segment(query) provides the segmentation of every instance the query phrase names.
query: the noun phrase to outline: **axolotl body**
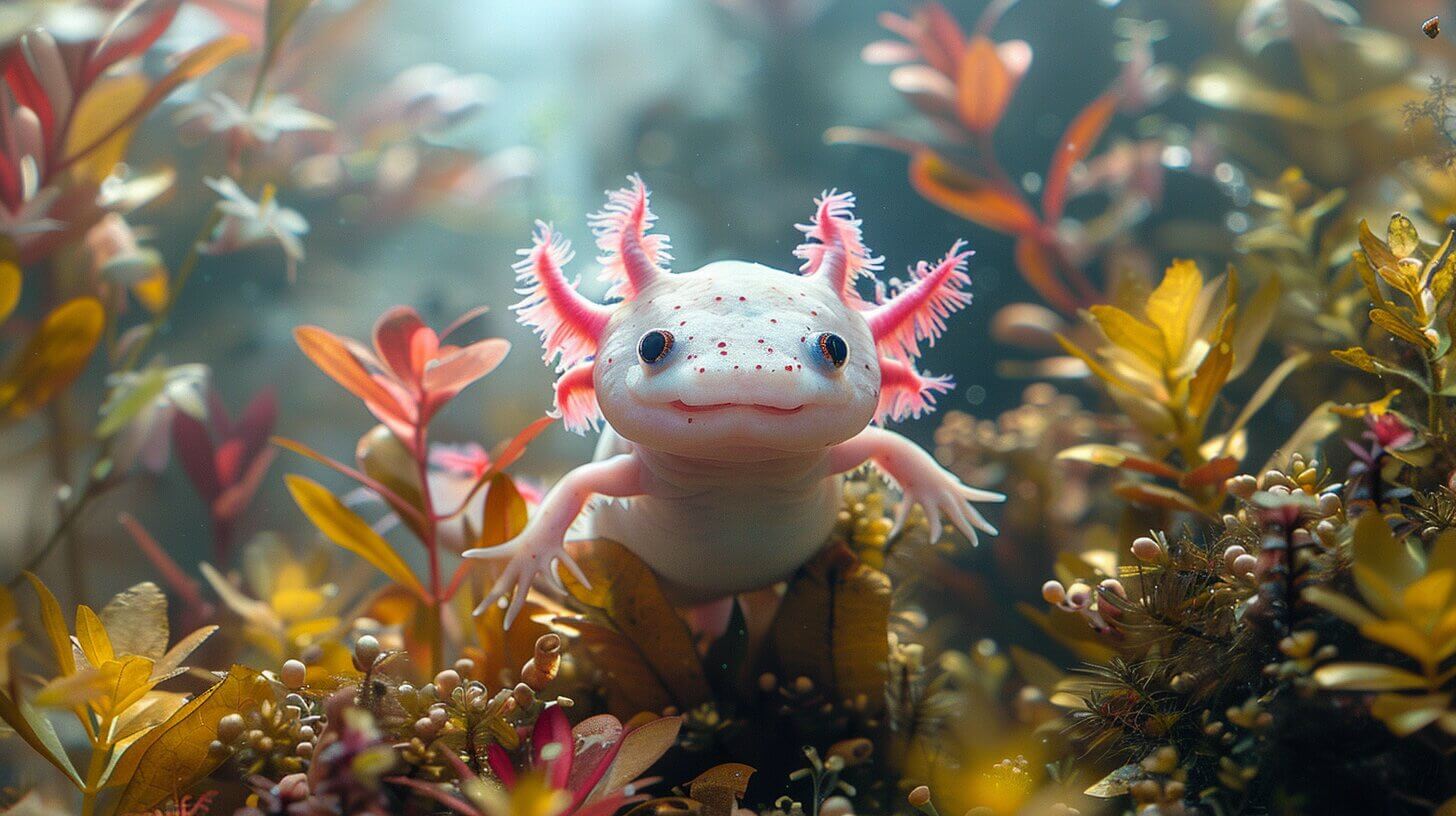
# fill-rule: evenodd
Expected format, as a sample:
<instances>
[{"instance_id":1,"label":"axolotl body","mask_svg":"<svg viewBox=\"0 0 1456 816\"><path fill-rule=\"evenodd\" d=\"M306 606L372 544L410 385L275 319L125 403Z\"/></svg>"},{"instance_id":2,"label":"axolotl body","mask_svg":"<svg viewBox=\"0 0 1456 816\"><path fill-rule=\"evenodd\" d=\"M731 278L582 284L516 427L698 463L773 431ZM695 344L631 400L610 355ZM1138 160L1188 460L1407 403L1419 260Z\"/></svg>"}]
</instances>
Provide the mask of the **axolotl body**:
<instances>
[{"instance_id":1,"label":"axolotl body","mask_svg":"<svg viewBox=\"0 0 1456 816\"><path fill-rule=\"evenodd\" d=\"M894 292L862 297L858 279L871 277L880 264L864 246L850 194L823 194L795 254L803 261L798 274L740 261L714 262L688 273L668 272L668 239L653 232L647 189L636 176L629 187L609 194L607 207L591 219L614 304L602 305L583 297L563 270L573 255L567 242L542 223L516 269L524 299L514 307L521 321L540 333L547 361L560 360L554 407L569 428L582 432L606 421L596 460L568 472L548 493L520 536L499 547L468 551L470 558L511 558L481 607L512 595L505 621L513 621L537 575L554 580L556 562L587 581L563 544L592 497L607 497L589 511L585 535L619 541L654 570L671 601L702 606L785 580L826 544L841 506L843 475L872 460L906 494L896 526L914 503L923 507L935 538L945 517L974 542L978 530L996 533L970 502L1003 500L1002 495L965 486L919 446L877 423L925 413L951 385L949 378L923 375L914 364L921 342L934 342L950 314L970 303L967 252L958 241L939 263L920 263Z\"/></svg>"}]
</instances>

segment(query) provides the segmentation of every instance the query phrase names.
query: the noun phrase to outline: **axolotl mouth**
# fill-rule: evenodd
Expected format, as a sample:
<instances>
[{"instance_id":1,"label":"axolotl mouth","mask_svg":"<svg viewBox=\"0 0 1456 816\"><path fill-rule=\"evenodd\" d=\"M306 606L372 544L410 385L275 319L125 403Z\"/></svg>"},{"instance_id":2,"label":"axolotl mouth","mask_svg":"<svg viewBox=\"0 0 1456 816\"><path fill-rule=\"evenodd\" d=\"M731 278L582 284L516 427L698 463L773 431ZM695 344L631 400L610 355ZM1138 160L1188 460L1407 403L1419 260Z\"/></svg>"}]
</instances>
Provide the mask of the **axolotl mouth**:
<instances>
[{"instance_id":1,"label":"axolotl mouth","mask_svg":"<svg viewBox=\"0 0 1456 816\"><path fill-rule=\"evenodd\" d=\"M675 400L668 404L678 410L690 413L700 413L727 410L737 408L743 408L775 415L789 415L797 413L805 409L805 404L789 408L753 403L736 403L732 402L697 405L691 405L679 400Z\"/></svg>"}]
</instances>

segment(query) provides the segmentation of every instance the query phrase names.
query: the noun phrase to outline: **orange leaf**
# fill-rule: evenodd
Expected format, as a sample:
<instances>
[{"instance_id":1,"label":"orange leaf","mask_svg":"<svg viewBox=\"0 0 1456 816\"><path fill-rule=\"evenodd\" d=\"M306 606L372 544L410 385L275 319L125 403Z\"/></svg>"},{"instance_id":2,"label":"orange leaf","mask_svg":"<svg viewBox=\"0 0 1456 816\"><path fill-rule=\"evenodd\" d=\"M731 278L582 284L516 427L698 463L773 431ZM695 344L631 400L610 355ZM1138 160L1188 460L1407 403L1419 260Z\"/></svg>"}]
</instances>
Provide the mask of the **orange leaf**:
<instances>
[{"instance_id":1,"label":"orange leaf","mask_svg":"<svg viewBox=\"0 0 1456 816\"><path fill-rule=\"evenodd\" d=\"M1238 469L1238 458L1231 456L1220 456L1187 473L1180 481L1180 485L1186 489L1219 484L1234 476Z\"/></svg>"},{"instance_id":2,"label":"orange leaf","mask_svg":"<svg viewBox=\"0 0 1456 816\"><path fill-rule=\"evenodd\" d=\"M1014 89L1014 78L1002 60L995 45L988 37L978 35L971 38L962 52L956 78L958 109L962 123L973 132L988 133L994 130L1000 122Z\"/></svg>"},{"instance_id":3,"label":"orange leaf","mask_svg":"<svg viewBox=\"0 0 1456 816\"><path fill-rule=\"evenodd\" d=\"M300 348L316 366L351 393L365 401L377 405L393 414L402 414L401 408L391 394L378 384L340 338L327 330L314 326L300 326L294 330L295 339Z\"/></svg>"},{"instance_id":4,"label":"orange leaf","mask_svg":"<svg viewBox=\"0 0 1456 816\"><path fill-rule=\"evenodd\" d=\"M12 363L9 370L0 381L0 417L19 420L43 406L81 374L101 336L105 321L104 309L98 300L92 297L80 297L64 303L49 314Z\"/></svg>"},{"instance_id":5,"label":"orange leaf","mask_svg":"<svg viewBox=\"0 0 1456 816\"><path fill-rule=\"evenodd\" d=\"M1017 193L1000 188L986 180L964 172L933 151L924 148L912 155L909 172L911 183L918 194L943 209L997 231L1012 234L1025 234L1040 225L1036 214Z\"/></svg>"},{"instance_id":6,"label":"orange leaf","mask_svg":"<svg viewBox=\"0 0 1456 816\"><path fill-rule=\"evenodd\" d=\"M1042 200L1044 219L1053 224L1060 221L1065 207L1068 178L1072 168L1088 156L1107 128L1119 102L1117 94L1109 92L1096 99L1081 111L1065 132L1054 155L1048 174Z\"/></svg>"}]
</instances>

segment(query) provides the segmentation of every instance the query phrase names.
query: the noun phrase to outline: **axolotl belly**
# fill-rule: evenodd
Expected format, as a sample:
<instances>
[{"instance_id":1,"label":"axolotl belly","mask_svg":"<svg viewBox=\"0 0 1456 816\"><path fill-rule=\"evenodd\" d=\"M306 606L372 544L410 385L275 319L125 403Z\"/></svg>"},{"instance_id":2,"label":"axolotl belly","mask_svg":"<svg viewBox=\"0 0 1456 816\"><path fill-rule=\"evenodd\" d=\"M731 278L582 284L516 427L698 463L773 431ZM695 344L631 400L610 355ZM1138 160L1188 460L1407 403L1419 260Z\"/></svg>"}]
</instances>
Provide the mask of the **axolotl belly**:
<instances>
[{"instance_id":1,"label":"axolotl belly","mask_svg":"<svg viewBox=\"0 0 1456 816\"><path fill-rule=\"evenodd\" d=\"M586 579L563 545L588 505L587 534L620 541L654 570L672 599L683 604L705 603L787 579L825 544L840 509L843 474L871 461L902 489L901 517L915 503L923 507L934 537L946 518L974 541L977 529L995 533L970 502L1002 500L998 494L967 487L914 443L877 425L927 412L951 384L948 378L921 374L914 364L921 342L934 342L950 314L970 303L967 252L959 242L937 263L922 262L890 290L873 279L880 262L864 246L850 195L825 193L795 253L802 262L798 273L740 261L719 261L685 273L669 273L667 238L653 233L646 188L634 177L632 186L609 194L607 208L591 219L613 302L606 306L584 298L562 270L573 256L568 244L543 223L516 269L524 299L513 308L542 337L547 362L559 361L554 407L570 430L608 425L596 460L571 470L550 490L520 536L502 546L465 553L474 558L510 558L485 603L512 595L506 621L514 620L535 577L561 566Z\"/></svg>"},{"instance_id":2,"label":"axolotl belly","mask_svg":"<svg viewBox=\"0 0 1456 816\"><path fill-rule=\"evenodd\" d=\"M650 474L651 491L635 497L600 502L586 511L586 535L618 541L653 567L671 601L687 604L703 603L748 589L770 585L790 575L823 547L833 531L842 503L842 476L827 476L827 453L751 464L707 462L638 449L608 428L598 449L598 459L625 454L639 457Z\"/></svg>"}]
</instances>

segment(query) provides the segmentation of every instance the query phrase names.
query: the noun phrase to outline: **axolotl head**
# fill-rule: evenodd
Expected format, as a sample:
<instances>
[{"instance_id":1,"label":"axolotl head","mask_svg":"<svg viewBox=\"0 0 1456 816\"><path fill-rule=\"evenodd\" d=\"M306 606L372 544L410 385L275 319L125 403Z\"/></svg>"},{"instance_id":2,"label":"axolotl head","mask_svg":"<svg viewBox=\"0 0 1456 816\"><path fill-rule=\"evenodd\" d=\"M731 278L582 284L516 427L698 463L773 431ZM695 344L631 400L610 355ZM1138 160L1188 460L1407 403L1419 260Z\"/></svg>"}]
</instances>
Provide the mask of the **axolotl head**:
<instances>
[{"instance_id":1,"label":"axolotl head","mask_svg":"<svg viewBox=\"0 0 1456 816\"><path fill-rule=\"evenodd\" d=\"M853 437L871 423L930 411L936 395L951 388L949 378L923 375L913 366L922 341L934 342L949 314L970 302L965 264L970 254L958 242L938 264L920 263L892 294L879 285L872 300L859 295L858 278L872 275L880 266L864 246L850 194L824 194L810 223L798 227L807 237L794 254L803 261L798 274L740 261L719 261L687 273L668 272L668 239L650 231L653 220L645 187L635 176L630 187L609 194L606 208L592 218L605 278L612 282L612 305L597 304L580 295L562 270L572 257L568 243L542 224L517 268L524 299L513 308L542 338L547 361L561 360L554 404L570 429L583 430L605 419L622 437L652 449L690 457L724 459L767 458L822 449Z\"/></svg>"}]
</instances>

